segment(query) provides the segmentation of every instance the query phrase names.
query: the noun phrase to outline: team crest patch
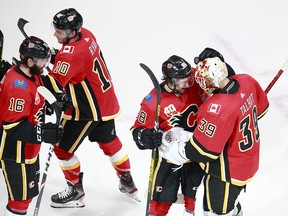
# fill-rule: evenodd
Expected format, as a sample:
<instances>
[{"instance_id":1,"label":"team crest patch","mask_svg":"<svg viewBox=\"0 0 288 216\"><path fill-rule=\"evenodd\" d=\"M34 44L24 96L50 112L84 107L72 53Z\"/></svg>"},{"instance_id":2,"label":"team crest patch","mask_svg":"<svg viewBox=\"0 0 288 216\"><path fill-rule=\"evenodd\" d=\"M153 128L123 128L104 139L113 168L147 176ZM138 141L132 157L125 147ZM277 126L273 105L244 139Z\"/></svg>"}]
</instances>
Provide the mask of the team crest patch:
<instances>
[{"instance_id":1,"label":"team crest patch","mask_svg":"<svg viewBox=\"0 0 288 216\"><path fill-rule=\"evenodd\" d=\"M221 105L213 103L210 103L208 107L208 110L207 111L211 113L218 114L219 114L219 113L221 109Z\"/></svg>"},{"instance_id":2,"label":"team crest patch","mask_svg":"<svg viewBox=\"0 0 288 216\"><path fill-rule=\"evenodd\" d=\"M19 80L18 79L14 80L14 87L20 88L24 88L25 89L27 85L27 82L23 80Z\"/></svg>"},{"instance_id":3,"label":"team crest patch","mask_svg":"<svg viewBox=\"0 0 288 216\"><path fill-rule=\"evenodd\" d=\"M149 102L154 98L154 95L153 94L149 94L145 96L144 101Z\"/></svg>"}]
</instances>

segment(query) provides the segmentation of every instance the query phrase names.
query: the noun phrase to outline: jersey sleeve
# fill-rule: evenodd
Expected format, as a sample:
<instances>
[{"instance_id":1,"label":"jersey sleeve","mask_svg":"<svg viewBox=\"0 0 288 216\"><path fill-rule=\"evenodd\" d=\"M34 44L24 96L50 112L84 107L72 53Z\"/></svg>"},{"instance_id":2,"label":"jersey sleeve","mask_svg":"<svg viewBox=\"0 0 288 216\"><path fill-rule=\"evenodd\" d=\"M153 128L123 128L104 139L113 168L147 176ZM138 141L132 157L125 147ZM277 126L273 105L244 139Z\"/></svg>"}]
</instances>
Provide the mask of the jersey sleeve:
<instances>
[{"instance_id":1,"label":"jersey sleeve","mask_svg":"<svg viewBox=\"0 0 288 216\"><path fill-rule=\"evenodd\" d=\"M156 93L157 92L153 91L147 95L142 101L140 110L138 113L137 117L133 126L131 127L134 128L140 127L143 128L153 128L155 123L156 111L156 102L157 98Z\"/></svg>"}]
</instances>

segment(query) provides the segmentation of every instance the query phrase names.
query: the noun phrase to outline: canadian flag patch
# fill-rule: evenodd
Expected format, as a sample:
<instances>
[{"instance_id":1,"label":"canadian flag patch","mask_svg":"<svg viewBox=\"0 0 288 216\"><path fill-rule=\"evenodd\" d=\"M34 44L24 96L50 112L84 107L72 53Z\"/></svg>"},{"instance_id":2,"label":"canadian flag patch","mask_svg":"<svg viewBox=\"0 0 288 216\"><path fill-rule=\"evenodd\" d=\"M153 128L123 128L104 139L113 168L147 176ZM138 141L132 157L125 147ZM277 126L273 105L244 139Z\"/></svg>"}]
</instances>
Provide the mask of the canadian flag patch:
<instances>
[{"instance_id":1,"label":"canadian flag patch","mask_svg":"<svg viewBox=\"0 0 288 216\"><path fill-rule=\"evenodd\" d=\"M221 105L213 103L210 103L207 111L211 113L219 114L219 113L221 109Z\"/></svg>"},{"instance_id":2,"label":"canadian flag patch","mask_svg":"<svg viewBox=\"0 0 288 216\"><path fill-rule=\"evenodd\" d=\"M62 51L64 53L68 53L72 54L74 50L74 46L65 46Z\"/></svg>"}]
</instances>

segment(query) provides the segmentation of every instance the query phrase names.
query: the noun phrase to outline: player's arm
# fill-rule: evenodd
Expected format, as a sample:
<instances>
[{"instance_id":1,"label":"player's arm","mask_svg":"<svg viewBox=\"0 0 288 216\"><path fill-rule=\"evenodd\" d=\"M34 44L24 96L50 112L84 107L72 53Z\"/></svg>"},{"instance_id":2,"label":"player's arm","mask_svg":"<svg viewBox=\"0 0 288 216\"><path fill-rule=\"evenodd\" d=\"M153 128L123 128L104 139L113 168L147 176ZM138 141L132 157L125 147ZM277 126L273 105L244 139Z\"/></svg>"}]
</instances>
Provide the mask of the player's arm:
<instances>
[{"instance_id":1,"label":"player's arm","mask_svg":"<svg viewBox=\"0 0 288 216\"><path fill-rule=\"evenodd\" d=\"M155 108L154 103L150 103L149 98L147 100L147 95L144 99L141 104L141 108L139 112L136 120L134 124L131 128L133 139L140 150L149 149L153 149L159 147L162 143L162 138L163 132L160 130L156 131L153 127L154 127L154 123L156 112L157 111L150 108L154 106Z\"/></svg>"}]
</instances>

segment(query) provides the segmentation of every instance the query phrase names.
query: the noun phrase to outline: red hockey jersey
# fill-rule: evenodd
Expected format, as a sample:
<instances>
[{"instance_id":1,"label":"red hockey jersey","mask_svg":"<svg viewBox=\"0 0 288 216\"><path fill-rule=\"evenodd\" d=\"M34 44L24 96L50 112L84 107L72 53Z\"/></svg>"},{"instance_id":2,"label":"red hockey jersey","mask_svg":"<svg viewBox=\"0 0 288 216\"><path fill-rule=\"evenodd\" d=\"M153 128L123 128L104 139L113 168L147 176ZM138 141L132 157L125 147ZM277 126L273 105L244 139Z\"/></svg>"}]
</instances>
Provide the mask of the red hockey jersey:
<instances>
[{"instance_id":1,"label":"red hockey jersey","mask_svg":"<svg viewBox=\"0 0 288 216\"><path fill-rule=\"evenodd\" d=\"M203 165L206 172L223 180L239 186L244 185L251 180L258 169L259 165L259 156L260 140L258 124L258 119L267 112L269 103L265 93L257 82L251 76L244 74L232 76L232 79L236 80L240 86L237 92L233 94L229 94L219 93L215 94L202 104L198 111L197 122L193 137L186 146L186 154L189 159L198 162L208 162Z\"/></svg>"},{"instance_id":2,"label":"red hockey jersey","mask_svg":"<svg viewBox=\"0 0 288 216\"><path fill-rule=\"evenodd\" d=\"M28 135L24 135L32 132L30 131L21 130L24 121L27 121L33 125L39 125L43 124L45 116L44 106L45 102L44 98L37 92L37 86L43 85L40 76L35 76L29 77L26 75L17 66L11 68L5 75L1 82L0 107L1 134L0 155L0 159L12 160L18 163L27 163L27 164L35 162L39 153L40 148L40 144L31 143L24 140L18 139L15 137L28 137Z\"/></svg>"},{"instance_id":3,"label":"red hockey jersey","mask_svg":"<svg viewBox=\"0 0 288 216\"><path fill-rule=\"evenodd\" d=\"M165 89L165 85L161 84L162 91L161 92L160 114L159 119L159 126L163 131L167 131L173 127L178 126L183 128L188 131L193 131L196 125L196 116L199 107L202 102L201 95L202 91L199 86L195 84L191 87L183 94L175 93L168 93ZM142 127L143 128L153 128L155 120L156 113L156 109L157 97L155 87L143 100L141 104L141 108L139 112L136 120L132 128Z\"/></svg>"},{"instance_id":4,"label":"red hockey jersey","mask_svg":"<svg viewBox=\"0 0 288 216\"><path fill-rule=\"evenodd\" d=\"M106 121L114 118L120 114L120 107L115 93L113 84L102 54L99 46L93 34L85 28L81 28L81 36L80 40L63 45L61 49L56 55L54 67L48 76L53 87L56 92L59 91L56 84L58 82L64 87L67 94L72 100L72 104L71 109L65 112L64 118L77 120L88 120L97 121L102 120Z\"/></svg>"}]
</instances>

